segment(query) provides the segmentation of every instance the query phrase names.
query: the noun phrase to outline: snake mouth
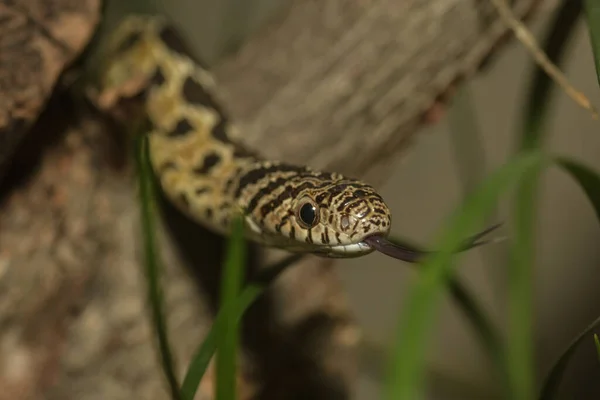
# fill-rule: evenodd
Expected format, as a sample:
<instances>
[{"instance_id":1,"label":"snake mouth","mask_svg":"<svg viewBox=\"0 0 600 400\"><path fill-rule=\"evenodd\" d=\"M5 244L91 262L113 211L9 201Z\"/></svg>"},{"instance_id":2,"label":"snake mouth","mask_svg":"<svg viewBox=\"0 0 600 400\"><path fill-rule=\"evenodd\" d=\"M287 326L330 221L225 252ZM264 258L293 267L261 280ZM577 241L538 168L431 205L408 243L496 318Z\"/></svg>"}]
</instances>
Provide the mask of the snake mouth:
<instances>
[{"instance_id":1,"label":"snake mouth","mask_svg":"<svg viewBox=\"0 0 600 400\"><path fill-rule=\"evenodd\" d=\"M399 260L411 263L418 263L426 256L432 252L430 251L422 250L409 246L392 242L385 237L380 235L372 235L363 239L361 243L383 254ZM500 227L502 224L497 224L477 234L472 236L466 240L464 245L459 248L458 252L462 252L491 242L494 239L483 239L484 236Z\"/></svg>"},{"instance_id":2,"label":"snake mouth","mask_svg":"<svg viewBox=\"0 0 600 400\"><path fill-rule=\"evenodd\" d=\"M342 257L352 257L353 255L358 256L368 253L373 252L374 248L366 242L362 241L357 243L346 245L337 245L329 247L329 252L333 251L333 253L338 255Z\"/></svg>"}]
</instances>

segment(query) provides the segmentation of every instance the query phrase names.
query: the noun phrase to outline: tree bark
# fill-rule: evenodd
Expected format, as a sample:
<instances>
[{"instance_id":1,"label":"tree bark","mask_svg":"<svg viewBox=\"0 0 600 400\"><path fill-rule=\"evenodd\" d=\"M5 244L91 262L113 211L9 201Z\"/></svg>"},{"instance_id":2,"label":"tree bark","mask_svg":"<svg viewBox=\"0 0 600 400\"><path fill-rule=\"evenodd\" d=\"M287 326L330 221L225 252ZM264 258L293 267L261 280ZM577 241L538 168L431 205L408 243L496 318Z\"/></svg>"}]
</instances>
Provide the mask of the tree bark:
<instances>
[{"instance_id":1,"label":"tree bark","mask_svg":"<svg viewBox=\"0 0 600 400\"><path fill-rule=\"evenodd\" d=\"M152 329L146 304L146 289L141 264L136 186L126 141L100 117L58 94L22 145L3 184L0 214L0 389L0 399L165 399L169 397L155 350ZM506 29L486 0L329 0L298 0L215 68L224 101L239 124L238 139L270 157L334 170L381 184L389 170L389 161L403 151L422 123L433 122L431 110L455 83L472 75L496 48ZM356 352L360 337L329 259L307 257L280 277L245 317L243 367L240 377L241 398L281 399L349 399L357 373ZM166 274L163 278L170 336L180 377L209 328L217 306L217 290L224 240L201 229L162 201L161 251ZM535 0L514 0L514 7L520 17L531 11ZM266 258L279 256L253 249L253 267L260 268ZM201 385L199 398L212 398L211 371Z\"/></svg>"},{"instance_id":2,"label":"tree bark","mask_svg":"<svg viewBox=\"0 0 600 400\"><path fill-rule=\"evenodd\" d=\"M51 1L35 0L5 0L0 3L0 94L0 171L0 178L14 150L29 128L43 109L61 72L81 51L89 40L99 16L99 0L84 0L80 1L60 0Z\"/></svg>"},{"instance_id":3,"label":"tree bark","mask_svg":"<svg viewBox=\"0 0 600 400\"><path fill-rule=\"evenodd\" d=\"M430 121L432 116L429 112L454 84L472 75L508 32L488 0L429 0L329 1L295 1L282 17L274 21L215 69L227 105L241 124L239 138L273 158L312 165L317 168L326 168L379 183L386 179L390 160L404 150L419 127ZM512 1L515 13L521 18L531 12L537 0Z\"/></svg>"}]
</instances>

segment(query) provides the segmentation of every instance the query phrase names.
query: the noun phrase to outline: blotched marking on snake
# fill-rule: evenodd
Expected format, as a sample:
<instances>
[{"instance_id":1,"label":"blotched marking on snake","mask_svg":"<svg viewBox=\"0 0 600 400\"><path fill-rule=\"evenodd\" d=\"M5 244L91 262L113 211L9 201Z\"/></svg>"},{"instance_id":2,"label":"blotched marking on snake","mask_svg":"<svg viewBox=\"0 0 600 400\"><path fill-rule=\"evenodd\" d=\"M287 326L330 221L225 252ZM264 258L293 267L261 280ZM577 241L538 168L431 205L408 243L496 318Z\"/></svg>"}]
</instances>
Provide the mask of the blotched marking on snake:
<instances>
[{"instance_id":1,"label":"blotched marking on snake","mask_svg":"<svg viewBox=\"0 0 600 400\"><path fill-rule=\"evenodd\" d=\"M263 159L230 138L229 132L235 128L215 95L215 84L209 72L191 57L183 41L164 19L154 16L130 16L115 31L109 46L98 87L100 104L109 109L120 99L141 95L144 113L151 127L148 133L150 158L155 173L166 196L181 210L198 223L222 234L229 234L234 215L243 214L247 238L263 245L333 257L351 257L370 253L378 243L388 235L391 225L391 214L383 199L373 187L359 180L348 178L336 173L317 171L307 167Z\"/></svg>"}]
</instances>

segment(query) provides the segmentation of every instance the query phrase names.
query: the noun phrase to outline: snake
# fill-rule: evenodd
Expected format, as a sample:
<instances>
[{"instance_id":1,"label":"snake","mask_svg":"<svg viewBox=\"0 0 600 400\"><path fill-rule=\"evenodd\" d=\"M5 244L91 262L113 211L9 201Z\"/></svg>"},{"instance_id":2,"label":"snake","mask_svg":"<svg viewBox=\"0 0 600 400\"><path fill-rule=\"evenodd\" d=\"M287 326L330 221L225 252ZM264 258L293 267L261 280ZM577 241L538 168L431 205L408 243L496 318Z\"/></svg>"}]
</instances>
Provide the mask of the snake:
<instances>
[{"instance_id":1,"label":"snake","mask_svg":"<svg viewBox=\"0 0 600 400\"><path fill-rule=\"evenodd\" d=\"M125 18L113 32L107 44L96 88L100 106L104 109L115 107L123 99L135 99L141 103L141 112L147 120L148 149L151 166L166 197L183 213L197 223L219 234L230 235L235 216L242 216L245 238L258 244L294 252L309 253L326 257L343 258L363 256L376 250L406 261L416 261L424 254L420 251L392 244L387 240L392 222L390 209L376 189L363 181L335 173L263 158L259 154L233 139L236 127L219 99L215 80L203 63L198 61L182 38L166 18L155 15L130 15ZM479 244L472 240L465 248Z\"/></svg>"}]
</instances>

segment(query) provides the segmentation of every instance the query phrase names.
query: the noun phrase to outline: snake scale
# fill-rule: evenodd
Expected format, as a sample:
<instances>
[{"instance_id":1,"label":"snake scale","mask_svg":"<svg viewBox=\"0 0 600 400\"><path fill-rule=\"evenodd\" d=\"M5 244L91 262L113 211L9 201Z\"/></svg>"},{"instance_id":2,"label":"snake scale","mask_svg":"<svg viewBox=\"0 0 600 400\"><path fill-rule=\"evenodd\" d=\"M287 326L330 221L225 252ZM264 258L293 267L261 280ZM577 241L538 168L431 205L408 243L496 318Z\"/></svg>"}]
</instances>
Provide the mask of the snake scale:
<instances>
[{"instance_id":1,"label":"snake scale","mask_svg":"<svg viewBox=\"0 0 600 400\"><path fill-rule=\"evenodd\" d=\"M243 214L246 237L254 242L291 251L310 253L330 257L357 257L389 245L386 241L391 225L391 213L385 202L373 187L361 181L333 173L264 159L232 139L229 133L236 129L218 100L213 77L190 54L186 45L170 24L163 17L135 15L127 17L114 32L109 42L97 89L105 109L117 98L141 98L149 125L148 138L151 164L164 193L180 210L196 222L220 234L228 235L234 216ZM413 261L418 253L403 248L395 250L397 258Z\"/></svg>"}]
</instances>

